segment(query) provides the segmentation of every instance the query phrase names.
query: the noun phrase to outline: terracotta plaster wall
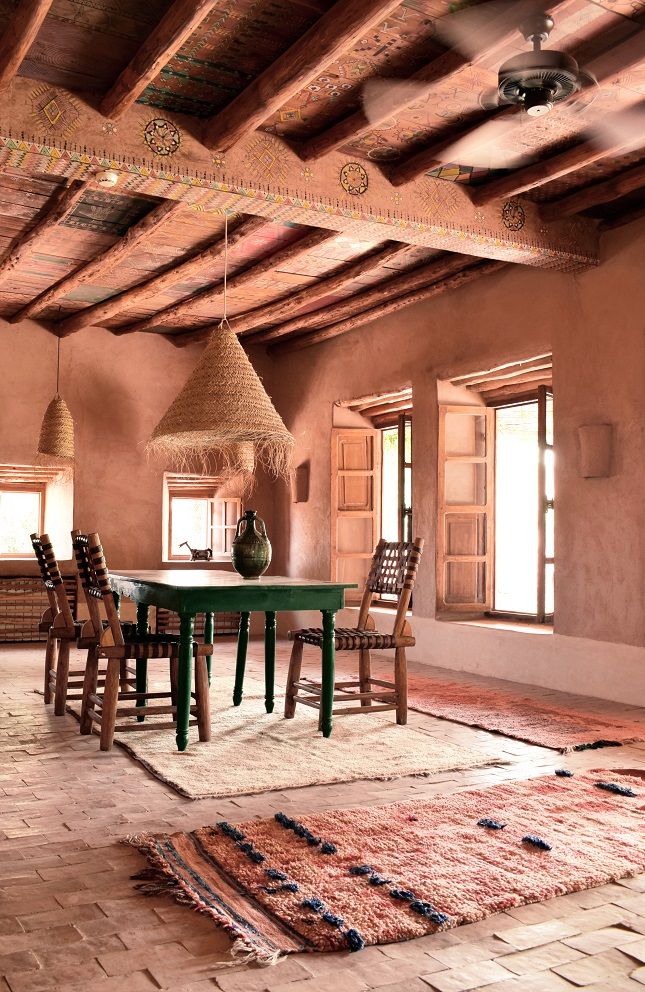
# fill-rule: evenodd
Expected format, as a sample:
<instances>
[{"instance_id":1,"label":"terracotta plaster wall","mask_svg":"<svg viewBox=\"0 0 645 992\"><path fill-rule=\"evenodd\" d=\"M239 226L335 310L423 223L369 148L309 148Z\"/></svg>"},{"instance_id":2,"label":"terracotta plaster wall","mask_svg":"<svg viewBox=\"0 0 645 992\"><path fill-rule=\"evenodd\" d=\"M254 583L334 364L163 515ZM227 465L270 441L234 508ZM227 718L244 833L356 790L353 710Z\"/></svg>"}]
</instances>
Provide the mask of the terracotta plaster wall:
<instances>
[{"instance_id":1,"label":"terracotta plaster wall","mask_svg":"<svg viewBox=\"0 0 645 992\"><path fill-rule=\"evenodd\" d=\"M645 646L645 625L643 604L645 505L642 494L645 480L645 346L643 341L645 225L632 225L603 238L603 265L576 277L515 267L429 302L422 303L328 343L263 362L266 380L280 411L296 438L296 462L311 462L309 502L291 505L284 499L277 502L274 544L279 569L293 575L328 576L330 565L330 433L333 402L411 383L414 391L414 491L415 531L427 540L415 598L415 616L431 619L435 616L435 531L437 451L437 380L553 350L557 463L556 586L556 634L551 643L579 637L640 647ZM611 478L587 480L578 475L577 426L605 421L615 425L615 448ZM453 629L438 639L450 648L442 658L431 651L424 656L435 663L477 669L472 645L490 643L490 630L469 633L468 657L459 654L459 645L465 643L463 626L447 625ZM530 650L532 671L521 673L531 681L556 684L552 649L542 637ZM513 660L521 639L510 644L495 674L513 678L521 669ZM584 652L577 651L572 689L582 674ZM640 654L645 692L645 652ZM538 658L542 657L545 671L539 672Z\"/></svg>"},{"instance_id":2,"label":"terracotta plaster wall","mask_svg":"<svg viewBox=\"0 0 645 992\"><path fill-rule=\"evenodd\" d=\"M75 419L76 471L74 486L74 527L100 531L111 568L155 568L161 565L162 489L163 468L147 460L143 446L146 438L194 366L200 348L176 349L168 342L153 335L137 334L117 337L100 328L89 328L61 341L61 391ZM31 321L20 325L1 324L0 331L0 367L3 373L0 400L0 463L33 464L43 412L55 392L56 338ZM30 571L31 562L0 562L0 569L4 574Z\"/></svg>"}]
</instances>

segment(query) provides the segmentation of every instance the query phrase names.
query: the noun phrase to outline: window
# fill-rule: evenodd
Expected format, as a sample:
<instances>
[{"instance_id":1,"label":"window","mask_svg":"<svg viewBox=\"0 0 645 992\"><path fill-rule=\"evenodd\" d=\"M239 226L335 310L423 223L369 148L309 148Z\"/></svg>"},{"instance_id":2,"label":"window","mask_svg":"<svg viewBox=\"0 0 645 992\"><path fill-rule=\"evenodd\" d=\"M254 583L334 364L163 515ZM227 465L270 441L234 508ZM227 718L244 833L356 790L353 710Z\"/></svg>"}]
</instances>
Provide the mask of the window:
<instances>
[{"instance_id":1,"label":"window","mask_svg":"<svg viewBox=\"0 0 645 992\"><path fill-rule=\"evenodd\" d=\"M382 453L381 518L381 537L388 541L412 541L412 422L409 415L400 415L395 426L383 428L381 432Z\"/></svg>"},{"instance_id":2,"label":"window","mask_svg":"<svg viewBox=\"0 0 645 992\"><path fill-rule=\"evenodd\" d=\"M30 539L31 533L42 533L44 529L45 495L45 483L19 484L0 482L0 558L33 558L33 550Z\"/></svg>"},{"instance_id":3,"label":"window","mask_svg":"<svg viewBox=\"0 0 645 992\"><path fill-rule=\"evenodd\" d=\"M439 612L505 615L542 622L554 616L554 489L553 400L550 386L542 383L529 394L522 385L523 395L513 399L505 386L502 399L490 398L488 407L482 400L469 406L448 405L440 407L437 550L437 604Z\"/></svg>"},{"instance_id":4,"label":"window","mask_svg":"<svg viewBox=\"0 0 645 992\"><path fill-rule=\"evenodd\" d=\"M203 550L210 547L214 558L222 558L230 554L238 520L241 515L241 501L239 497L218 495L222 489L221 480L211 478L171 476L165 475L166 538L165 559L173 561L191 561L191 549Z\"/></svg>"}]
</instances>

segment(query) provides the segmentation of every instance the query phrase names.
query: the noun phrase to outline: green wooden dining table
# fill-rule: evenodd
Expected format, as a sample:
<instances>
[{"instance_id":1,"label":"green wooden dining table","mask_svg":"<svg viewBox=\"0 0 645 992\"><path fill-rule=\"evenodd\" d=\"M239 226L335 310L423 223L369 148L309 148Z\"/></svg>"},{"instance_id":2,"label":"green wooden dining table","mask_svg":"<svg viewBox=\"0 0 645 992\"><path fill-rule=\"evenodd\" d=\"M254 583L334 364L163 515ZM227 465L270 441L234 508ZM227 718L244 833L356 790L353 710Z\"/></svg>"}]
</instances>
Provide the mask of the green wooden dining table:
<instances>
[{"instance_id":1,"label":"green wooden dining table","mask_svg":"<svg viewBox=\"0 0 645 992\"><path fill-rule=\"evenodd\" d=\"M274 707L276 612L316 610L321 611L323 635L322 666L323 697L321 703L323 736L330 737L332 729L335 651L334 631L335 613L344 606L345 589L356 588L355 584L265 575L255 579L244 579L235 572L211 569L168 569L143 571L126 571L110 574L111 587L118 597L128 597L136 603L139 634L148 632L148 607L153 606L176 612L180 618L180 634L176 737L177 748L183 752L188 744L192 673L192 648L196 614L205 613L204 636L206 643L212 642L215 612L240 612L233 704L241 705L251 612L263 612L265 616L265 709L270 714ZM137 691L144 691L144 687L137 685Z\"/></svg>"}]
</instances>

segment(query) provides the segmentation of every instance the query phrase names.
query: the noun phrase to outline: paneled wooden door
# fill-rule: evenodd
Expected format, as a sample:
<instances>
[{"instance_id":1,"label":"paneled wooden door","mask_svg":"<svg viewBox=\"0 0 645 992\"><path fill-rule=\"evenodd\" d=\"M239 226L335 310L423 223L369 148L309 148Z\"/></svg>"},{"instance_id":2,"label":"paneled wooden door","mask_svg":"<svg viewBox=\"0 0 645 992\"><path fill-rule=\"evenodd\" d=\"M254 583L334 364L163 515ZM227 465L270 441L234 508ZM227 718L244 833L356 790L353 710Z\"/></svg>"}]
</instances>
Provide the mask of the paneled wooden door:
<instances>
[{"instance_id":1,"label":"paneled wooden door","mask_svg":"<svg viewBox=\"0 0 645 992\"><path fill-rule=\"evenodd\" d=\"M380 535L381 479L381 434L380 430L357 428L334 428L332 432L331 475L331 581L358 583L358 590L347 590L346 603L351 604L359 602L368 573L374 548Z\"/></svg>"}]
</instances>

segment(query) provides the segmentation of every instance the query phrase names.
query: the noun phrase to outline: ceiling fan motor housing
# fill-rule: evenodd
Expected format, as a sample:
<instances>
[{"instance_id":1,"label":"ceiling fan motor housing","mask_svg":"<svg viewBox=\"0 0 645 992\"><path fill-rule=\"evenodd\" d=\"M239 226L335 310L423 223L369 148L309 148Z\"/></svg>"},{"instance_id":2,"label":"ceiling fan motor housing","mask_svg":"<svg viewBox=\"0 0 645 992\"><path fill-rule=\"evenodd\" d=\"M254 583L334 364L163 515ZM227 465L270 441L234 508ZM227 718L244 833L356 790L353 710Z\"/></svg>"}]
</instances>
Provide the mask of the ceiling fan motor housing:
<instances>
[{"instance_id":1,"label":"ceiling fan motor housing","mask_svg":"<svg viewBox=\"0 0 645 992\"><path fill-rule=\"evenodd\" d=\"M580 72L577 62L566 54L551 50L543 50L519 54L506 61L499 69L498 86L500 101L523 107L530 116L538 116L549 112L555 104L566 100L581 88Z\"/></svg>"}]
</instances>

